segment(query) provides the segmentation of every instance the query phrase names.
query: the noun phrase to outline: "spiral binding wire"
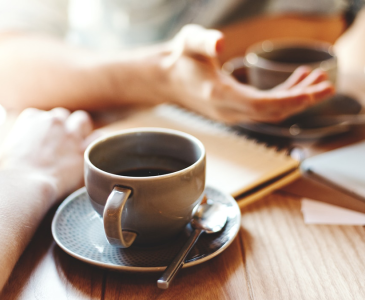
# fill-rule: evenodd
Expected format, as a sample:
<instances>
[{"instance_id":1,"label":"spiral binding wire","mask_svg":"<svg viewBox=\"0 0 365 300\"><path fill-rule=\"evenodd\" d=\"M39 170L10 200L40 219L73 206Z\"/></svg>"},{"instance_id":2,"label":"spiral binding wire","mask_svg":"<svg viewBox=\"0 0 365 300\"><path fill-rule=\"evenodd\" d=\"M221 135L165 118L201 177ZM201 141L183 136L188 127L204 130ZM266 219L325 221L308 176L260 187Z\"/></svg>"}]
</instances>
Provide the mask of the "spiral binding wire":
<instances>
[{"instance_id":1,"label":"spiral binding wire","mask_svg":"<svg viewBox=\"0 0 365 300\"><path fill-rule=\"evenodd\" d=\"M193 126L195 130L207 132L212 135L217 135L224 138L234 140L236 143L245 145L245 147L253 148L257 151L262 151L262 152L275 154L275 156L280 156L285 157L288 159L294 159L290 155L290 148L282 148L275 145L269 145L256 138L250 138L237 129L220 122L209 119L201 115L176 105L168 104L158 106L157 111L160 115L173 121L178 119L180 123L184 121L186 126Z\"/></svg>"}]
</instances>

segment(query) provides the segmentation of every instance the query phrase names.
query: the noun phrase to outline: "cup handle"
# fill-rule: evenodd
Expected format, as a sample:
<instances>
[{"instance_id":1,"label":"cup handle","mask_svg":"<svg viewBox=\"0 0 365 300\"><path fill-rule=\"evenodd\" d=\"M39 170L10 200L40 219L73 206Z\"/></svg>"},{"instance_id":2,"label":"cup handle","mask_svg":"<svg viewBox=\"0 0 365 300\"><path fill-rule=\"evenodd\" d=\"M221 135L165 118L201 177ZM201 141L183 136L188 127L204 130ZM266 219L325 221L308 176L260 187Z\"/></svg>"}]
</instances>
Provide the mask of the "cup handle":
<instances>
[{"instance_id":1,"label":"cup handle","mask_svg":"<svg viewBox=\"0 0 365 300\"><path fill-rule=\"evenodd\" d=\"M129 189L118 186L114 186L113 190L107 199L103 214L104 228L107 239L109 243L113 246L124 248L127 248L131 246L137 236L135 232L124 230L122 228L122 214L123 210L128 198L132 191Z\"/></svg>"}]
</instances>

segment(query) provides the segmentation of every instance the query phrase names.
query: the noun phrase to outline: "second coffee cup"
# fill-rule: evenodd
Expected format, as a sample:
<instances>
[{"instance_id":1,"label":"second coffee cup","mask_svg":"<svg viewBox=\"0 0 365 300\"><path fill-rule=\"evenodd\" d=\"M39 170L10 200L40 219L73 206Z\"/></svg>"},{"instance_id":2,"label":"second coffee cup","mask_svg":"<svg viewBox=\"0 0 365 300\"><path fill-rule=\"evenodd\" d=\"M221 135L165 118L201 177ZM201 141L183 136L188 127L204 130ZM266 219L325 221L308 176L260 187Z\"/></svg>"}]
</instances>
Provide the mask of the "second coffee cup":
<instances>
[{"instance_id":1,"label":"second coffee cup","mask_svg":"<svg viewBox=\"0 0 365 300\"><path fill-rule=\"evenodd\" d=\"M234 58L226 62L223 66L223 71L234 76L237 79L242 82L248 83L260 89L270 89L285 81L294 71L298 67L304 65L311 67L313 69L319 68L327 73L330 81L335 85L337 74L337 59L330 44L325 42L308 40L294 39L280 39L278 40L268 40L255 44L248 48L245 56Z\"/></svg>"},{"instance_id":2,"label":"second coffee cup","mask_svg":"<svg viewBox=\"0 0 365 300\"><path fill-rule=\"evenodd\" d=\"M125 130L100 139L91 144L87 149L84 158L85 184L91 202L94 208L103 218L105 233L110 244L119 247L127 248L133 244L140 245L151 245L161 243L166 241L183 230L191 218L202 199L205 186L205 170L206 162L204 145L193 136L178 131L159 128L138 128L131 130Z\"/></svg>"}]
</instances>

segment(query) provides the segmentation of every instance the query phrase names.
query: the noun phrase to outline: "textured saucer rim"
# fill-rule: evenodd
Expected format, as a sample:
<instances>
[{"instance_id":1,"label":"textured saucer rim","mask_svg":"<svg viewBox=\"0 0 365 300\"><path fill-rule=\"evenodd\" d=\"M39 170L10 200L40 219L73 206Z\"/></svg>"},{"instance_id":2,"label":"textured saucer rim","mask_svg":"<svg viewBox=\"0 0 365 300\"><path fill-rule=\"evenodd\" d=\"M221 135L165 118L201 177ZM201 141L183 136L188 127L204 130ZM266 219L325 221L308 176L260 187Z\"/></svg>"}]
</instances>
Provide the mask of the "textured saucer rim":
<instances>
[{"instance_id":1,"label":"textured saucer rim","mask_svg":"<svg viewBox=\"0 0 365 300\"><path fill-rule=\"evenodd\" d=\"M82 187L71 194L62 202L55 213L54 217L53 217L51 229L53 237L58 246L65 252L71 256L79 260L98 267L110 269L127 272L157 272L164 271L168 266L152 267L143 267L125 266L105 263L86 258L72 251L63 245L57 236L56 224L63 211L68 204L76 199L81 194L86 193L86 187ZM220 193L230 200L235 209L236 213L236 218L238 215L238 222L233 226L234 230L234 233L229 241L228 241L220 248L211 254L201 258L185 263L182 268L191 267L200 264L209 260L215 257L224 251L234 240L239 232L241 220L241 212L236 200L232 196L225 193L215 188L210 186L206 186L206 188L209 188L219 192Z\"/></svg>"}]
</instances>

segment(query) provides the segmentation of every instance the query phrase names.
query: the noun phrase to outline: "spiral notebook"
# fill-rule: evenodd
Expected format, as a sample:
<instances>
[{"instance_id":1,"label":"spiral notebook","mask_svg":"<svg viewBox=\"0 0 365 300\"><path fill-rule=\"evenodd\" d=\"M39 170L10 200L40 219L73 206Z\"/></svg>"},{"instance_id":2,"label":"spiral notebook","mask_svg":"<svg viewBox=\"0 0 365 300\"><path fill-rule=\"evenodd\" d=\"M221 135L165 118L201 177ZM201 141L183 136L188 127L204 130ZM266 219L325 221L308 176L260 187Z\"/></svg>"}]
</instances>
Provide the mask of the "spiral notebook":
<instances>
[{"instance_id":1,"label":"spiral notebook","mask_svg":"<svg viewBox=\"0 0 365 300\"><path fill-rule=\"evenodd\" d=\"M241 207L258 199L298 178L300 174L298 167L300 162L287 155L284 151L280 152L236 133L230 127L207 119L201 116L175 106L163 104L146 110L140 111L104 128L108 131L113 131L130 128L143 127L159 127L179 130L190 134L201 140L206 149L207 163L207 184L215 187L235 197Z\"/></svg>"}]
</instances>

